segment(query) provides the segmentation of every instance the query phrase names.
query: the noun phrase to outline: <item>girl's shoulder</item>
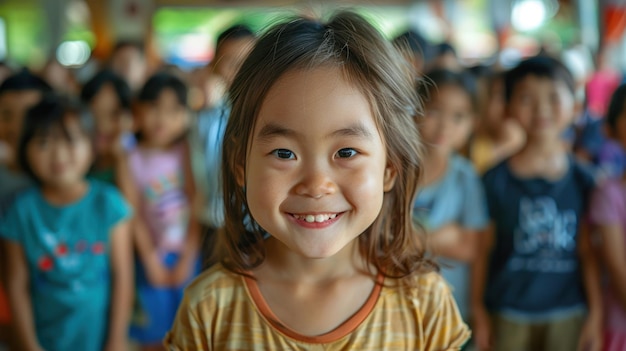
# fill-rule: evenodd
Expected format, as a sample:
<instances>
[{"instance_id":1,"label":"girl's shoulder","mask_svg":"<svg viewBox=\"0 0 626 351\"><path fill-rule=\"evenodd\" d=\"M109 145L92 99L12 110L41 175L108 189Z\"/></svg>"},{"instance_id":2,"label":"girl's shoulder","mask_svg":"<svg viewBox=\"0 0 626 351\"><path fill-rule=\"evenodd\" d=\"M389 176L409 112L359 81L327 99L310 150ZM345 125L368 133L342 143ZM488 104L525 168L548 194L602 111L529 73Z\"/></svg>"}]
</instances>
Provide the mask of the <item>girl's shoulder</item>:
<instances>
[{"instance_id":1,"label":"girl's shoulder","mask_svg":"<svg viewBox=\"0 0 626 351\"><path fill-rule=\"evenodd\" d=\"M384 300L382 305L386 307L388 313L399 314L392 319L399 319L406 318L408 314L415 315L418 319L424 334L432 336L432 340L440 340L442 344L436 346L446 350L452 345L459 347L469 338L470 332L468 327L463 321L449 285L437 271L411 276L398 281L398 284L384 289L385 293L380 296Z\"/></svg>"},{"instance_id":2,"label":"girl's shoulder","mask_svg":"<svg viewBox=\"0 0 626 351\"><path fill-rule=\"evenodd\" d=\"M423 300L429 300L440 297L444 297L451 293L450 287L439 272L433 271L429 272L415 274L395 281L388 287L391 289L400 289L405 295L419 298Z\"/></svg>"},{"instance_id":3,"label":"girl's shoulder","mask_svg":"<svg viewBox=\"0 0 626 351\"><path fill-rule=\"evenodd\" d=\"M221 263L217 263L196 277L193 282L189 284L185 290L185 294L186 300L189 305L197 307L200 305L213 308L218 306L222 307L230 304L228 300L234 300L240 298L243 294L247 294L244 278L243 276L232 272L223 267Z\"/></svg>"}]
</instances>

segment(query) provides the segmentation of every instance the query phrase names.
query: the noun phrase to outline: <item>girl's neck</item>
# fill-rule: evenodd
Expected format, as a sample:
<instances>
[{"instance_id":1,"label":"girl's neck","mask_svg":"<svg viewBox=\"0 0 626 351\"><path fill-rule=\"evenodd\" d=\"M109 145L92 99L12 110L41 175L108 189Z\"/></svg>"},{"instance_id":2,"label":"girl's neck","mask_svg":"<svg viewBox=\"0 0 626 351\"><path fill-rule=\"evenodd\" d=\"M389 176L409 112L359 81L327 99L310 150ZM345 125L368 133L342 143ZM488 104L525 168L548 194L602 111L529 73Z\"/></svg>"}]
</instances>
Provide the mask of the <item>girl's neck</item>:
<instances>
[{"instance_id":1,"label":"girl's neck","mask_svg":"<svg viewBox=\"0 0 626 351\"><path fill-rule=\"evenodd\" d=\"M266 242L266 258L264 263L255 271L255 275L261 279L269 279L282 281L297 284L301 283L314 284L338 280L357 275L368 274L374 270L365 261L360 252L357 239L354 240L340 251L331 257L318 259L307 258L293 252L282 243L276 239L269 237Z\"/></svg>"},{"instance_id":2,"label":"girl's neck","mask_svg":"<svg viewBox=\"0 0 626 351\"><path fill-rule=\"evenodd\" d=\"M83 197L88 190L88 183L86 180L82 180L66 186L50 185L43 185L41 189L44 197L48 202L52 204L61 206L70 204L77 201Z\"/></svg>"},{"instance_id":3,"label":"girl's neck","mask_svg":"<svg viewBox=\"0 0 626 351\"><path fill-rule=\"evenodd\" d=\"M446 151L435 149L437 148L428 148L425 157L423 161L423 174L422 179L420 183L421 186L427 186L437 182L438 180L442 178L445 173L447 169L450 157L450 153Z\"/></svg>"}]
</instances>

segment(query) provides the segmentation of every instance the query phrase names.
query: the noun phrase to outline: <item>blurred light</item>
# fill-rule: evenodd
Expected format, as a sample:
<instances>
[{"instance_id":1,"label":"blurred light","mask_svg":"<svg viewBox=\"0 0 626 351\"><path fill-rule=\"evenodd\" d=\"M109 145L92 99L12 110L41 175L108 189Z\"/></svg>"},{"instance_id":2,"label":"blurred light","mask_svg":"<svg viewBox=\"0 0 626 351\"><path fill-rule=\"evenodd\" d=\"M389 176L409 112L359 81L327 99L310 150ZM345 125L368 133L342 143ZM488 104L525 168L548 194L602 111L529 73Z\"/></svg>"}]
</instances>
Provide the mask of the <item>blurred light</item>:
<instances>
[{"instance_id":1,"label":"blurred light","mask_svg":"<svg viewBox=\"0 0 626 351\"><path fill-rule=\"evenodd\" d=\"M543 25L547 18L547 9L545 3L540 0L520 0L514 3L512 11L511 22L514 28L520 31L531 31L537 29Z\"/></svg>"},{"instance_id":2,"label":"blurred light","mask_svg":"<svg viewBox=\"0 0 626 351\"><path fill-rule=\"evenodd\" d=\"M64 66L81 66L85 64L88 60L90 56L91 52L89 45L84 41L67 41L60 44L58 48L56 53L57 59L60 64Z\"/></svg>"}]
</instances>

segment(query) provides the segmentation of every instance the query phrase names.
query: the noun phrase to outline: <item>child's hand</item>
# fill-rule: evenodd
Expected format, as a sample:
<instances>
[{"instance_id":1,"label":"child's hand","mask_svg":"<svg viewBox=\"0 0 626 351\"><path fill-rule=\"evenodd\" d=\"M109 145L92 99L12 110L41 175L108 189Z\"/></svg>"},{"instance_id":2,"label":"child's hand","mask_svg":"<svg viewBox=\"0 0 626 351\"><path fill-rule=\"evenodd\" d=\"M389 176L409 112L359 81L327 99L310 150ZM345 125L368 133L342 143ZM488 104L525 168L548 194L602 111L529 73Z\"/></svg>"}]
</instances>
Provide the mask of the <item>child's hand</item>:
<instances>
[{"instance_id":1,"label":"child's hand","mask_svg":"<svg viewBox=\"0 0 626 351\"><path fill-rule=\"evenodd\" d=\"M488 312L483 308L473 308L473 320L474 318L473 329L474 339L476 346L479 351L486 351L491 349L492 345L491 325L491 321Z\"/></svg>"},{"instance_id":2,"label":"child's hand","mask_svg":"<svg viewBox=\"0 0 626 351\"><path fill-rule=\"evenodd\" d=\"M595 318L591 316L586 320L580 335L577 351L600 351L602 348L603 333L602 332L602 323L600 318Z\"/></svg>"},{"instance_id":3,"label":"child's hand","mask_svg":"<svg viewBox=\"0 0 626 351\"><path fill-rule=\"evenodd\" d=\"M156 287L162 287L171 285L170 272L161 262L158 255L155 251L145 263L144 261L144 267L148 281L150 282L150 284Z\"/></svg>"},{"instance_id":4,"label":"child's hand","mask_svg":"<svg viewBox=\"0 0 626 351\"><path fill-rule=\"evenodd\" d=\"M193 272L195 264L195 256L194 254L193 257L182 257L172 270L170 277L171 278L170 283L171 286L179 286L187 282L190 278Z\"/></svg>"}]
</instances>

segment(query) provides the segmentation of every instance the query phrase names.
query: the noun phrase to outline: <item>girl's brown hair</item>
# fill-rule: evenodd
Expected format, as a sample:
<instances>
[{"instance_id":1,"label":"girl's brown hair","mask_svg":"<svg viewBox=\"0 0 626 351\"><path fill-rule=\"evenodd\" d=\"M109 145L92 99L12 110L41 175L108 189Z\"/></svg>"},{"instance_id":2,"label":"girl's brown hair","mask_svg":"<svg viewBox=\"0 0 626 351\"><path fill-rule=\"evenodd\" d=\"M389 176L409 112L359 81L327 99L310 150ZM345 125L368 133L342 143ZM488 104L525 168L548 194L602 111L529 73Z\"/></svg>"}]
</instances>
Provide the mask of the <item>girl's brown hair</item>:
<instances>
[{"instance_id":1,"label":"girl's brown hair","mask_svg":"<svg viewBox=\"0 0 626 351\"><path fill-rule=\"evenodd\" d=\"M331 66L341 68L345 78L361 89L369 101L378 127L384 140L388 161L396 171L397 177L393 189L385 194L381 212L375 221L359 238L359 248L364 257L382 273L390 277L403 277L435 267L424 257L424 247L412 223L412 205L421 171L421 144L414 117L422 111L421 103L414 89L414 78L407 73L406 63L399 52L374 28L363 18L355 13L344 11L337 13L326 23L306 18L297 18L274 26L260 38L240 69L229 91L232 109L224 140L222 177L225 203L225 225L215 249L216 258L229 270L239 273L244 273L260 265L265 258L264 238L265 233L252 218L247 205L245 187L238 183L238 174L244 173L251 136L260 107L268 91L279 78L289 71Z\"/></svg>"}]
</instances>

